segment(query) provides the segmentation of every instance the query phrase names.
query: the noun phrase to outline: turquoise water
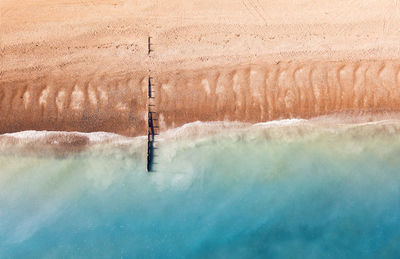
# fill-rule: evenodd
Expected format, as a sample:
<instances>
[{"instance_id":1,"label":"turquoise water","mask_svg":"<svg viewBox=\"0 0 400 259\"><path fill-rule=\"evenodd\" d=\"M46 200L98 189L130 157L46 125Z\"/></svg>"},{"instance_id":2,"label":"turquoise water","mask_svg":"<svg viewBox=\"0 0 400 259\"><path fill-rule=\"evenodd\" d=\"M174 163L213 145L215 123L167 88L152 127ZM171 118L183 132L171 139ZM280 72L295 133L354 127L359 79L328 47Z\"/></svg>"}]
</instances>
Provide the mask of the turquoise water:
<instances>
[{"instance_id":1,"label":"turquoise water","mask_svg":"<svg viewBox=\"0 0 400 259\"><path fill-rule=\"evenodd\" d=\"M257 127L246 130L224 132L217 135L167 138L160 142L155 165L156 172L149 174L145 172L144 143L133 145L97 145L79 153L66 156L41 155L37 152L19 155L4 148L0 154L0 258L129 258L378 258L400 258L400 125L391 124L359 126L335 129L324 129L301 125L269 128Z\"/></svg>"}]
</instances>

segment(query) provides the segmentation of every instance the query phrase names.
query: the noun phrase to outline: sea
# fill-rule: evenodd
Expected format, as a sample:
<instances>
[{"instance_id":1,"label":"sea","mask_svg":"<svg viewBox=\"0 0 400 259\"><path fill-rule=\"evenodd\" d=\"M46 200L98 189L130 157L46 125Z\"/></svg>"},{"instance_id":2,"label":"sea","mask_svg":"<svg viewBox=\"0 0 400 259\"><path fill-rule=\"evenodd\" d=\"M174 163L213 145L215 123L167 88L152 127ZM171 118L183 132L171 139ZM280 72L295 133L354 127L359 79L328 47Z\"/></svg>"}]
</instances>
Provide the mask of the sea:
<instances>
[{"instance_id":1,"label":"sea","mask_svg":"<svg viewBox=\"0 0 400 259\"><path fill-rule=\"evenodd\" d=\"M146 172L147 137L130 138L108 133L78 133L31 131L0 135L0 258L400 258L400 121L392 120L361 123L324 123L298 119L255 124L232 122L195 122L164 132L156 138L153 172ZM56 137L81 136L89 141L80 148L70 149Z\"/></svg>"}]
</instances>

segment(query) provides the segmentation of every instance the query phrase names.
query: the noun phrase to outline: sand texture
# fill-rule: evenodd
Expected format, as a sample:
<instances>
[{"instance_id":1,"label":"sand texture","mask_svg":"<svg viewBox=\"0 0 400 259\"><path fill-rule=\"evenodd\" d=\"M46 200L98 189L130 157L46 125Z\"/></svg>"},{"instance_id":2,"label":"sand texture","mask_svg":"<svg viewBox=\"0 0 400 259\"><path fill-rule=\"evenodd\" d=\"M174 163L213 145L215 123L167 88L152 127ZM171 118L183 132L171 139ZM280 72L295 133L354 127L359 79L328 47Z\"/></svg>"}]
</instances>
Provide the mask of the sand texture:
<instances>
[{"instance_id":1,"label":"sand texture","mask_svg":"<svg viewBox=\"0 0 400 259\"><path fill-rule=\"evenodd\" d=\"M99 131L113 132L128 136L146 135L149 105L155 112L161 131L195 121L229 121L258 122L290 118L308 118L329 114L396 113L400 111L400 2L392 0L319 1L303 0L296 1L228 0L169 1L49 0L29 0L25 1L3 0L0 4L0 133L28 130ZM148 99L148 76L152 77L154 99ZM148 54L147 36L151 36L152 52Z\"/></svg>"}]
</instances>

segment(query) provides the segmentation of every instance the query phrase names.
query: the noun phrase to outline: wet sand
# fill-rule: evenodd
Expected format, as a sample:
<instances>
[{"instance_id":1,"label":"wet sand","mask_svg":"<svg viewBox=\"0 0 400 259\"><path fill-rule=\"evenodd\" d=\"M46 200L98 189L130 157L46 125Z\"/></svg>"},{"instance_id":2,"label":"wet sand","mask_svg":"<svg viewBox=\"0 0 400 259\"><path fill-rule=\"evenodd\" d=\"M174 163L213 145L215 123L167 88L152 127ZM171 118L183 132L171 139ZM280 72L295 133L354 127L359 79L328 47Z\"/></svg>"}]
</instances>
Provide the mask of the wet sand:
<instances>
[{"instance_id":1,"label":"wet sand","mask_svg":"<svg viewBox=\"0 0 400 259\"><path fill-rule=\"evenodd\" d=\"M398 46L400 18L398 1L337 1L331 2L297 1L289 4L284 1L229 1L225 0L187 1L73 1L10 1L0 2L1 17L0 22L0 133L34 130L76 131L87 132L100 131L113 132L128 136L146 135L148 105L155 105L161 131L195 121L238 121L255 123L288 118L310 118L323 115L344 114L348 117L369 114L397 117L396 113L400 111L400 50ZM147 79L150 74L153 78L154 100L147 100ZM147 36L151 37L153 52L148 55Z\"/></svg>"}]
</instances>

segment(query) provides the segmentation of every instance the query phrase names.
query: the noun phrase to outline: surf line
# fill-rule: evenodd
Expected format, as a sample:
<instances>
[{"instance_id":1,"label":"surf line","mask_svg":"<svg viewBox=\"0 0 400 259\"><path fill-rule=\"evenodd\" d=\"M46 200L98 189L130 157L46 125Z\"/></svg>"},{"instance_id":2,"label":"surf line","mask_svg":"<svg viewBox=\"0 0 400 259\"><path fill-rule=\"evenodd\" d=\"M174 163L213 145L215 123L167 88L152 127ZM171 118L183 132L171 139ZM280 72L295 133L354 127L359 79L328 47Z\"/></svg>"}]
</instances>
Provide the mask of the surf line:
<instances>
[{"instance_id":1,"label":"surf line","mask_svg":"<svg viewBox=\"0 0 400 259\"><path fill-rule=\"evenodd\" d=\"M156 147L155 146L155 136L159 134L155 131L159 129L157 124L158 120L154 102L154 91L152 88L152 82L153 78L151 76L151 70L149 70L148 77L148 131L147 160L147 172L154 172L154 167L155 161L154 163L155 151ZM151 52L153 51L151 48L151 38L149 35L148 40L148 56L150 57Z\"/></svg>"}]
</instances>

